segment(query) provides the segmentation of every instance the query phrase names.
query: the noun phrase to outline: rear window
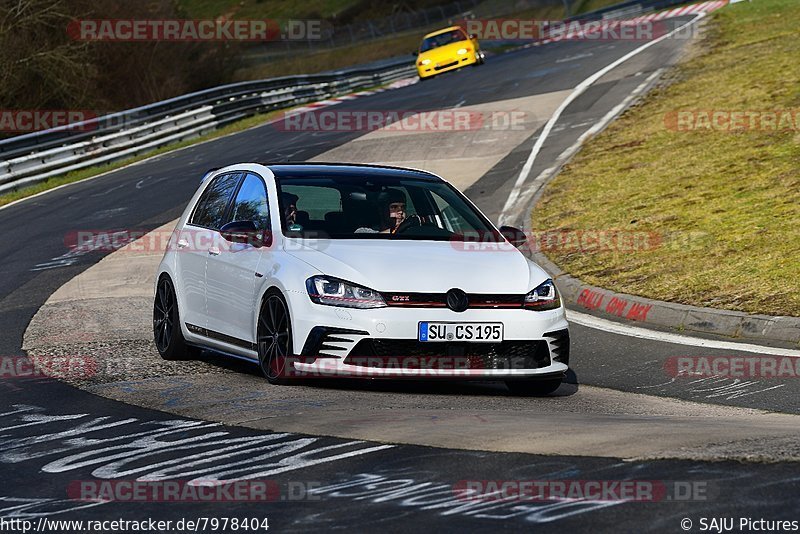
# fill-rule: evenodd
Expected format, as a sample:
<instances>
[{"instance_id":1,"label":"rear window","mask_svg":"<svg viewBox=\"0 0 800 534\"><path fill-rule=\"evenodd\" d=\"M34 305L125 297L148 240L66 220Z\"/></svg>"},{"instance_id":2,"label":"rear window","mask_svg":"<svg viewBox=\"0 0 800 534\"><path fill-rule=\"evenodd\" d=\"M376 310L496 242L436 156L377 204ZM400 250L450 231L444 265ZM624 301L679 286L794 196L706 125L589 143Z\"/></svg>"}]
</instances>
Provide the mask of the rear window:
<instances>
[{"instance_id":1,"label":"rear window","mask_svg":"<svg viewBox=\"0 0 800 534\"><path fill-rule=\"evenodd\" d=\"M231 208L230 221L253 221L256 227L261 230L269 229L269 214L267 196L265 187L262 178L254 174L248 173L241 185Z\"/></svg>"},{"instance_id":2,"label":"rear window","mask_svg":"<svg viewBox=\"0 0 800 534\"><path fill-rule=\"evenodd\" d=\"M241 173L231 173L216 177L213 181L206 189L199 199L194 212L190 220L190 224L203 227L218 230L225 222L225 217L226 211L241 176Z\"/></svg>"}]
</instances>

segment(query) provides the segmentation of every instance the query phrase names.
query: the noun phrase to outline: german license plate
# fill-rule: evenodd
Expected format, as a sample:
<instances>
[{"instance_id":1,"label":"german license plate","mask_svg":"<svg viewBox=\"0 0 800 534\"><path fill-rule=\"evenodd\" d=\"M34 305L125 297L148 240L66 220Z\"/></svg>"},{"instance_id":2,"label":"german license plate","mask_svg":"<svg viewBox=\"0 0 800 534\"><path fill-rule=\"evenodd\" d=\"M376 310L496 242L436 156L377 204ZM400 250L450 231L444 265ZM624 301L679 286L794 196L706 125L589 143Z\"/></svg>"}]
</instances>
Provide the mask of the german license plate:
<instances>
[{"instance_id":1,"label":"german license plate","mask_svg":"<svg viewBox=\"0 0 800 534\"><path fill-rule=\"evenodd\" d=\"M470 323L448 322L420 322L418 332L418 340L422 342L441 342L454 341L477 342L498 342L503 341L503 323Z\"/></svg>"}]
</instances>

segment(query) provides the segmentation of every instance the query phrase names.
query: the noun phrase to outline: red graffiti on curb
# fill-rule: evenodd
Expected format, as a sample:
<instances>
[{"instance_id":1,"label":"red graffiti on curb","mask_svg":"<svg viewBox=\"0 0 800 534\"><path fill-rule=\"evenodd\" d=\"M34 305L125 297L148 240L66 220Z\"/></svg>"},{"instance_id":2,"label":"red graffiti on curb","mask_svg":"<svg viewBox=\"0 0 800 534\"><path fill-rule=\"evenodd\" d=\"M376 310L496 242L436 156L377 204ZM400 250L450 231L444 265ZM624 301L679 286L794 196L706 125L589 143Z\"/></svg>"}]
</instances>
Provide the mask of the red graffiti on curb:
<instances>
[{"instance_id":1,"label":"red graffiti on curb","mask_svg":"<svg viewBox=\"0 0 800 534\"><path fill-rule=\"evenodd\" d=\"M621 297L614 296L609 300L604 309L606 313L631 320L638 321L646 321L648 314L652 307L650 304L643 304L635 302L631 302ZM602 292L584 288L580 293L577 300L577 305L582 306L590 310L595 310L601 307L607 295Z\"/></svg>"},{"instance_id":2,"label":"red graffiti on curb","mask_svg":"<svg viewBox=\"0 0 800 534\"><path fill-rule=\"evenodd\" d=\"M576 304L581 305L588 309L592 310L596 309L602 305L603 299L604 297L602 293L594 291L587 289L581 291Z\"/></svg>"}]
</instances>

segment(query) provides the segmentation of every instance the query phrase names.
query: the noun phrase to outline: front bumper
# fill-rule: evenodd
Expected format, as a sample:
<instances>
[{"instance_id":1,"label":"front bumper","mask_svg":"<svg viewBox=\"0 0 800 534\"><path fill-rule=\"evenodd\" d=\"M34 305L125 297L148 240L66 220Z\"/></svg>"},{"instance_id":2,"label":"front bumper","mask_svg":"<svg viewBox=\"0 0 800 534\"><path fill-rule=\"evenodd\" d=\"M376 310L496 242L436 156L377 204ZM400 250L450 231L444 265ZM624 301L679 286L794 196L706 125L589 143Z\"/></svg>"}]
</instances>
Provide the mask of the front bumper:
<instances>
[{"instance_id":1,"label":"front bumper","mask_svg":"<svg viewBox=\"0 0 800 534\"><path fill-rule=\"evenodd\" d=\"M298 296L296 300L299 309L292 311L293 325L293 340L297 359L293 361L294 371L300 376L345 377L491 379L542 378L561 375L567 371L569 362L569 334L563 308L549 311L537 311L522 309L469 309L460 313L440 308L405 308L349 309L314 304ZM504 326L504 341L499 343L439 342L418 342L418 327L420 321L465 322L502 322Z\"/></svg>"},{"instance_id":2,"label":"front bumper","mask_svg":"<svg viewBox=\"0 0 800 534\"><path fill-rule=\"evenodd\" d=\"M443 72L454 70L462 67L474 64L477 62L477 58L475 54L469 54L459 59L454 57L452 60L440 62L438 68L436 63L432 63L428 65L424 66L417 65L418 76L421 78L427 78Z\"/></svg>"}]
</instances>

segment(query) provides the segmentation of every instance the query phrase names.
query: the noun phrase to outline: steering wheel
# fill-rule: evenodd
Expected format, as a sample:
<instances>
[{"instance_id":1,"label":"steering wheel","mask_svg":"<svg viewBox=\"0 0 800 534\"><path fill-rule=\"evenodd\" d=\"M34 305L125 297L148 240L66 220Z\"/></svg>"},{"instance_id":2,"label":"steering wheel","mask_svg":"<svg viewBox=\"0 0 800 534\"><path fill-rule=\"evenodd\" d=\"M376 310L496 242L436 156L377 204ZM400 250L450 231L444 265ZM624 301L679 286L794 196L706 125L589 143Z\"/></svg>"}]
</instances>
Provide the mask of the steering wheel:
<instances>
[{"instance_id":1,"label":"steering wheel","mask_svg":"<svg viewBox=\"0 0 800 534\"><path fill-rule=\"evenodd\" d=\"M394 233L401 233L405 231L410 228L422 226L422 220L417 214L413 214L404 220L397 228Z\"/></svg>"}]
</instances>

